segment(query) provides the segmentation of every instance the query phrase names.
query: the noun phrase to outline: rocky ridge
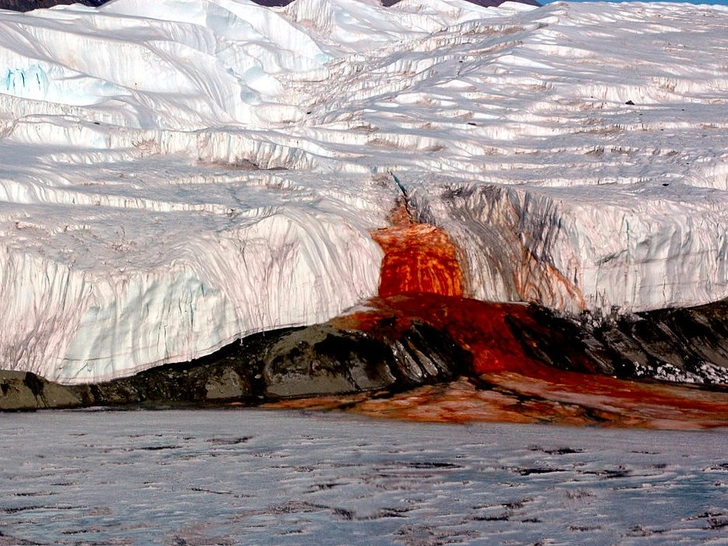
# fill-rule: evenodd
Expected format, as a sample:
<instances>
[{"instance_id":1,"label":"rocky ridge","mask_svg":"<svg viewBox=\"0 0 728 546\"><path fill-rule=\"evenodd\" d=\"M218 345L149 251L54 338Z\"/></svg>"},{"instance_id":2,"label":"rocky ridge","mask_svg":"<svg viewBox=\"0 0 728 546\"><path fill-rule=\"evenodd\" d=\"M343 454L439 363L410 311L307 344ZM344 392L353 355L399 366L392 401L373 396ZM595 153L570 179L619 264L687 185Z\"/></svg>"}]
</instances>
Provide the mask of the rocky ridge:
<instances>
[{"instance_id":1,"label":"rocky ridge","mask_svg":"<svg viewBox=\"0 0 728 546\"><path fill-rule=\"evenodd\" d=\"M212 355L195 361L152 368L131 377L95 384L67 386L48 381L30 372L0 371L0 410L22 410L100 406L127 406L160 407L190 405L216 405L233 403L252 405L283 399L322 395L339 395L357 392L398 392L417 386L450 380L467 371L472 358L446 334L425 323L414 322L404 331L398 331L384 320L374 332L354 331L338 328L330 323L301 328L290 328L251 336Z\"/></svg>"},{"instance_id":2,"label":"rocky ridge","mask_svg":"<svg viewBox=\"0 0 728 546\"><path fill-rule=\"evenodd\" d=\"M98 406L159 408L166 407L238 405L250 406L299 399L314 403L317 397L334 397L333 407L346 408L347 396L358 395L357 402L387 399L423 386L465 381L478 391L505 390L509 396L517 394L520 387L502 384L503 373L529 380L574 381L585 386L602 380L611 394L617 386L638 392L646 385L670 385L691 397L701 398L703 393L728 393L728 334L725 320L728 300L691 309L664 310L616 317L583 316L577 321L536 305L496 304L434 294L413 294L372 300L366 307L323 324L256 334L203 359L149 369L134 376L96 384L67 386L47 381L30 372L0 371L0 410L25 410ZM550 394L520 394L532 402L549 398ZM479 342L478 347L468 338L465 329ZM469 310L459 318L457 309ZM579 402L588 409L589 400Z\"/></svg>"}]
</instances>

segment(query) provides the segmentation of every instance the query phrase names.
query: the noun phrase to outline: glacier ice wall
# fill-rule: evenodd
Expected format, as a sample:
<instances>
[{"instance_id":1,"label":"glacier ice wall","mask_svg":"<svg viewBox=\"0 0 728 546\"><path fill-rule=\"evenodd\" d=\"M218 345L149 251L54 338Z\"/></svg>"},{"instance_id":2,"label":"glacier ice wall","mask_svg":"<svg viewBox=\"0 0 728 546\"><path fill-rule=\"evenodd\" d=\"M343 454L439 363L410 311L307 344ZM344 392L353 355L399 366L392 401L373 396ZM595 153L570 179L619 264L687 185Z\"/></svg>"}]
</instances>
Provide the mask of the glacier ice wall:
<instances>
[{"instance_id":1,"label":"glacier ice wall","mask_svg":"<svg viewBox=\"0 0 728 546\"><path fill-rule=\"evenodd\" d=\"M376 292L382 253L368 232L385 222L386 211L368 203L390 200L389 189L371 181L371 177L350 178L351 188L334 193L315 188L327 182L321 174L310 180L303 174L294 179L284 171L249 171L190 164L182 168L178 158L155 157L129 162L96 163L67 168L61 178L52 171L55 164L12 167L12 184L3 172L5 199L0 202L0 306L7 311L0 318L0 359L13 365L64 382L92 382L128 374L160 363L189 360L223 346L248 333L279 327L322 322ZM16 146L0 147L4 154L23 157L25 150ZM332 179L326 186L334 189L338 182Z\"/></svg>"},{"instance_id":2,"label":"glacier ice wall","mask_svg":"<svg viewBox=\"0 0 728 546\"><path fill-rule=\"evenodd\" d=\"M264 8L246 0L114 0L98 9L75 5L24 13L0 12L0 302L7 311L0 321L0 366L28 370L68 383L118 377L153 365L200 356L249 332L325 320L377 292L381 254L369 231L384 226L399 193L390 172L403 183L417 217L444 227L459 248L469 294L482 299L535 301L561 310L601 309L644 310L727 298L728 176L728 11L725 7L666 4L554 4L539 8L511 3L488 9L456 0L403 1L385 10L374 0L299 0L283 8Z\"/></svg>"},{"instance_id":3,"label":"glacier ice wall","mask_svg":"<svg viewBox=\"0 0 728 546\"><path fill-rule=\"evenodd\" d=\"M424 219L441 225L466 250L461 257L468 272L470 294L479 299L492 300L535 301L552 308L576 312L583 310L630 311L692 305L725 297L728 274L727 250L728 211L722 191L704 188L687 188L679 184L662 185L636 184L623 188L610 185L581 188L578 192L562 187L526 188L522 186L470 184L429 179L411 193Z\"/></svg>"}]
</instances>

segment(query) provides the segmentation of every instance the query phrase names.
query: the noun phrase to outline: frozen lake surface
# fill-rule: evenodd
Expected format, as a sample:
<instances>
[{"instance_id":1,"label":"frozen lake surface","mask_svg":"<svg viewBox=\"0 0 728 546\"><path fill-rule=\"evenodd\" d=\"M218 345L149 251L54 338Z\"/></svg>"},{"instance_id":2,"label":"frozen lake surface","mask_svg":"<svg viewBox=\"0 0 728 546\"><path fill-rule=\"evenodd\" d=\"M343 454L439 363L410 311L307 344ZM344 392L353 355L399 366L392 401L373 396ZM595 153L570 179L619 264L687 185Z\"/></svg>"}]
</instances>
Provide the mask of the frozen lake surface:
<instances>
[{"instance_id":1,"label":"frozen lake surface","mask_svg":"<svg viewBox=\"0 0 728 546\"><path fill-rule=\"evenodd\" d=\"M484 424L442 425L369 420L344 414L285 412L246 409L205 411L53 412L2 415L0 446L0 544L169 544L173 545L276 544L728 544L728 432L674 432Z\"/></svg>"}]
</instances>

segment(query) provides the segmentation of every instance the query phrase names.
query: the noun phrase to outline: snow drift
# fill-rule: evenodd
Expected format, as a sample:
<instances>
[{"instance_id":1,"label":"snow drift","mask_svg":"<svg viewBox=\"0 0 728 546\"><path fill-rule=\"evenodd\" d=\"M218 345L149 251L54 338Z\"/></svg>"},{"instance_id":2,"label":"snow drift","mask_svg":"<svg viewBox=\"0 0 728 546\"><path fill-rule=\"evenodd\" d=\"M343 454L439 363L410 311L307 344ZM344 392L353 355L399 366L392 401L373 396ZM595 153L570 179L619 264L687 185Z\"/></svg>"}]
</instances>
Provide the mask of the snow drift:
<instances>
[{"instance_id":1,"label":"snow drift","mask_svg":"<svg viewBox=\"0 0 728 546\"><path fill-rule=\"evenodd\" d=\"M244 0L113 0L99 9L78 5L21 13L0 11L0 306L0 360L2 367L30 371L63 383L80 383L122 376L159 364L198 357L251 332L324 321L376 293L382 255L370 232L384 224L403 187L416 217L443 227L459 247L468 295L481 299L534 301L572 313L587 309L635 311L714 301L728 296L728 103L728 9L670 4L558 4L537 8L509 2L493 9L453 0L405 0L385 9L373 0L299 0L283 8L266 8Z\"/></svg>"}]
</instances>

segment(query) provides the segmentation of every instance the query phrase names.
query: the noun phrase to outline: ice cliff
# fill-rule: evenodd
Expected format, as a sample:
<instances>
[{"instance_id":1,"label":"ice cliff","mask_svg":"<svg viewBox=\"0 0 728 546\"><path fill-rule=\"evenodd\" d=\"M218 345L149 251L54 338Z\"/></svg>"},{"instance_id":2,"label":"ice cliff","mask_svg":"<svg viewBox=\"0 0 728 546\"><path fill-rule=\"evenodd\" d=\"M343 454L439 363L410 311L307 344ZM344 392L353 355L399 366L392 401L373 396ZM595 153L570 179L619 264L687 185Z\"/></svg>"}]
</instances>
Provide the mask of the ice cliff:
<instances>
[{"instance_id":1,"label":"ice cliff","mask_svg":"<svg viewBox=\"0 0 728 546\"><path fill-rule=\"evenodd\" d=\"M165 362L190 360L251 332L323 321L377 293L382 253L371 232L384 226L403 186L415 217L444 228L458 248L466 293L479 299L533 301L570 312L591 309L636 311L709 302L728 297L728 63L727 8L671 4L554 4L538 8L510 2L490 9L457 0L404 0L387 9L374 0L297 0L286 7L266 8L243 0L113 0L99 9L77 5L20 13L0 11L0 302L0 367L31 371L63 383L81 383L126 375Z\"/></svg>"}]
</instances>

